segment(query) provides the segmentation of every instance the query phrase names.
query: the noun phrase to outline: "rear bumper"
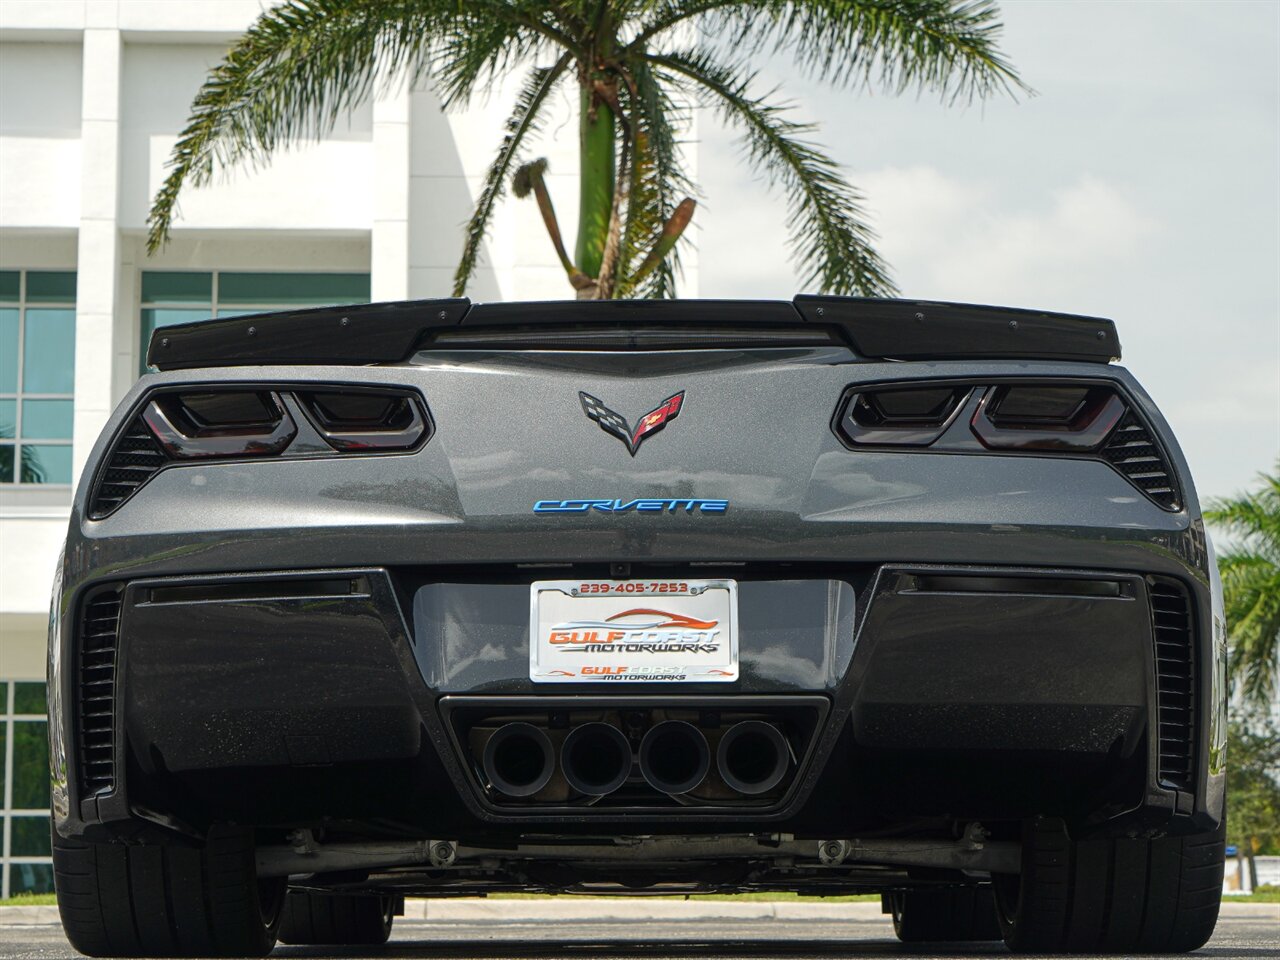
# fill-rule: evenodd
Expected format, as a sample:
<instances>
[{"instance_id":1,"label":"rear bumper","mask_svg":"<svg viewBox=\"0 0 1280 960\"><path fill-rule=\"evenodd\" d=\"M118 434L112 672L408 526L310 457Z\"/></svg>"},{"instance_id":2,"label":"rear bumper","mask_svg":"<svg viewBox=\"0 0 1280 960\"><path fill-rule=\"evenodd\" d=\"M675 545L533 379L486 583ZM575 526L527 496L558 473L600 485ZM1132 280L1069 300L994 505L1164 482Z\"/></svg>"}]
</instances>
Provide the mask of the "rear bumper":
<instances>
[{"instance_id":1,"label":"rear bumper","mask_svg":"<svg viewBox=\"0 0 1280 960\"><path fill-rule=\"evenodd\" d=\"M1213 715L1208 593L1198 581L1106 571L889 564L839 570L829 565L735 569L745 603L790 615L786 635L778 623L742 638L743 680L728 692L723 684L591 690L589 694L659 712L690 698L719 698L769 712L799 701L820 704L810 727L799 724L795 768L778 794L754 805L577 806L510 804L487 791L465 733L456 725L460 707L540 703L583 691L528 683L527 625L510 604L538 571L509 571L467 583L471 606L504 643L453 618L430 570L372 568L144 579L92 586L69 598L54 653L54 725L58 826L63 834L127 833L146 823L199 831L205 822L228 819L280 827L341 819L463 837L525 830L542 824L586 832L625 822L627 832L660 833L768 823L785 832L820 835L903 815L1011 818L1050 813L1096 829L1197 829L1216 820L1222 809L1208 771L1206 718ZM1188 610L1187 657L1191 709L1185 724L1170 726L1157 666L1151 591L1154 582L1181 592ZM110 726L84 706L86 616L101 597L119 599ZM110 780L88 764L105 756L93 739L109 742Z\"/></svg>"}]
</instances>

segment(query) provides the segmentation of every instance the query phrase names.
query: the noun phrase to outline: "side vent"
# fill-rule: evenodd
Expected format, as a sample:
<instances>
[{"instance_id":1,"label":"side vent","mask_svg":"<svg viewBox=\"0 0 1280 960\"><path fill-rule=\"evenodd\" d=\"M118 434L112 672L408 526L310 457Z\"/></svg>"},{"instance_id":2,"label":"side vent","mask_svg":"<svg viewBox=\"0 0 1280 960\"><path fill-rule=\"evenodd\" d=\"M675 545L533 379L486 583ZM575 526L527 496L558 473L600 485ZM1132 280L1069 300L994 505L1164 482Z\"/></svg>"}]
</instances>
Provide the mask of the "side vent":
<instances>
[{"instance_id":1,"label":"side vent","mask_svg":"<svg viewBox=\"0 0 1280 960\"><path fill-rule=\"evenodd\" d=\"M92 595L83 605L79 632L77 692L77 722L81 786L84 797L108 792L115 788L115 729L119 623L122 601L120 589L108 589Z\"/></svg>"},{"instance_id":2,"label":"side vent","mask_svg":"<svg viewBox=\"0 0 1280 960\"><path fill-rule=\"evenodd\" d=\"M1147 583L1153 633L1157 692L1159 775L1161 782L1183 790L1192 789L1195 770L1195 690L1194 635L1191 604L1185 589L1174 581L1153 578Z\"/></svg>"},{"instance_id":3,"label":"side vent","mask_svg":"<svg viewBox=\"0 0 1280 960\"><path fill-rule=\"evenodd\" d=\"M168 457L139 415L117 441L99 476L90 502L89 515L91 519L101 519L114 511L168 462Z\"/></svg>"},{"instance_id":4,"label":"side vent","mask_svg":"<svg viewBox=\"0 0 1280 960\"><path fill-rule=\"evenodd\" d=\"M1100 452L1101 456L1158 505L1167 510L1179 510L1181 503L1173 473L1164 454L1140 419L1130 410L1124 416Z\"/></svg>"}]
</instances>

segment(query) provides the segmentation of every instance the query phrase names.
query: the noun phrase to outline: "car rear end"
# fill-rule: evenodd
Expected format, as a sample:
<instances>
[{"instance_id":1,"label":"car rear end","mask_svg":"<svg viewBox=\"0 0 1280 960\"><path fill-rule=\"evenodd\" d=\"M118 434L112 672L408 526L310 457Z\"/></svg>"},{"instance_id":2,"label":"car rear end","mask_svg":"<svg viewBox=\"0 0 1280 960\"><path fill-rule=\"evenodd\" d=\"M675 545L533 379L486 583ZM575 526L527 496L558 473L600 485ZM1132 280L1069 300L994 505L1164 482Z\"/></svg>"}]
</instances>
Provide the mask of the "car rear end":
<instances>
[{"instance_id":1,"label":"car rear end","mask_svg":"<svg viewBox=\"0 0 1280 960\"><path fill-rule=\"evenodd\" d=\"M795 303L399 304L220 321L157 332L150 374L122 401L93 453L76 500L50 632L55 814L63 842L91 851L205 849L230 829L265 897L299 942L297 912L346 897L388 924L397 897L505 891L882 891L904 937L976 896L991 923L969 931L1037 950L1029 914L1062 893L1026 867L1049 848L1084 882L1142 855L1141 895L1157 903L1158 861L1189 843L1221 847L1223 650L1211 584L1212 560L1190 477L1166 423L1117 358L1115 327L1102 320L953 305L799 297ZM1099 949L1182 948L1213 926L1190 900L1196 880L1174 890L1171 917L1128 935L1107 913L1083 933L1064 916L1058 933Z\"/></svg>"}]
</instances>

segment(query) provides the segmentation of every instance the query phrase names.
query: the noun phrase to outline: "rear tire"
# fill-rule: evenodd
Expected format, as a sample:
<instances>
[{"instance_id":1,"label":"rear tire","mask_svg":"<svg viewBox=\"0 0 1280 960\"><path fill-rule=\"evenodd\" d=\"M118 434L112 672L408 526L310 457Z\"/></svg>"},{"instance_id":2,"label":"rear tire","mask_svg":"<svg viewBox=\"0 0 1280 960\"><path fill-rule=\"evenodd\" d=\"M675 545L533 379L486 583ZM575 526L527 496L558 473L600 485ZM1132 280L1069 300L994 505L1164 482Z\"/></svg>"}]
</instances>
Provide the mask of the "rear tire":
<instances>
[{"instance_id":1,"label":"rear tire","mask_svg":"<svg viewBox=\"0 0 1280 960\"><path fill-rule=\"evenodd\" d=\"M64 930L72 946L82 954L99 957L246 957L267 955L274 945L285 888L285 880L257 880L252 831L215 826L203 846L133 845L68 840L53 832L53 856L56 896Z\"/></svg>"},{"instance_id":2,"label":"rear tire","mask_svg":"<svg viewBox=\"0 0 1280 960\"><path fill-rule=\"evenodd\" d=\"M1224 862L1224 824L1211 833L1166 838L1071 841L1060 820L1036 819L1024 828L1022 875L995 877L997 907L1005 942L1012 951L1026 953L1182 953L1203 947L1213 933L1220 905Z\"/></svg>"},{"instance_id":3,"label":"rear tire","mask_svg":"<svg viewBox=\"0 0 1280 960\"><path fill-rule=\"evenodd\" d=\"M991 886L970 886L904 891L886 895L893 918L894 931L901 941L909 943L932 942L993 941L1002 939Z\"/></svg>"},{"instance_id":4,"label":"rear tire","mask_svg":"<svg viewBox=\"0 0 1280 960\"><path fill-rule=\"evenodd\" d=\"M391 895L365 894L318 894L302 891L291 891L285 901L278 933L279 942L292 945L380 945L388 940L396 911L398 898Z\"/></svg>"}]
</instances>

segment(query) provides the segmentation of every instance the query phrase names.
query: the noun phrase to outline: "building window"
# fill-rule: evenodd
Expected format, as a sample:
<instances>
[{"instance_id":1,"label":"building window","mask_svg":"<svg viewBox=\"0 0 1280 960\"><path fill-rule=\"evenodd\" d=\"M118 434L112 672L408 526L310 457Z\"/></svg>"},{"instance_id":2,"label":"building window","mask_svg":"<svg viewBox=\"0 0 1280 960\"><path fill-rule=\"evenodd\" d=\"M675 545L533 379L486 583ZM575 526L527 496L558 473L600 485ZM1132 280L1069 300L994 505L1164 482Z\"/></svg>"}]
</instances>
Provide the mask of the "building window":
<instances>
[{"instance_id":1,"label":"building window","mask_svg":"<svg viewBox=\"0 0 1280 960\"><path fill-rule=\"evenodd\" d=\"M49 767L47 709L44 682L0 681L0 708L4 709L0 723L0 754L3 758L0 780L2 843L0 847L0 896L8 897L24 893L44 893L53 891L49 812Z\"/></svg>"},{"instance_id":2,"label":"building window","mask_svg":"<svg viewBox=\"0 0 1280 960\"><path fill-rule=\"evenodd\" d=\"M368 273L324 273L144 271L141 278L141 351L140 372L147 372L146 354L153 331L164 326L219 317L230 317L276 310L368 302L370 294L370 278Z\"/></svg>"},{"instance_id":3,"label":"building window","mask_svg":"<svg viewBox=\"0 0 1280 960\"><path fill-rule=\"evenodd\" d=\"M0 271L0 485L70 485L72 477L72 451L76 274L71 271Z\"/></svg>"}]
</instances>

